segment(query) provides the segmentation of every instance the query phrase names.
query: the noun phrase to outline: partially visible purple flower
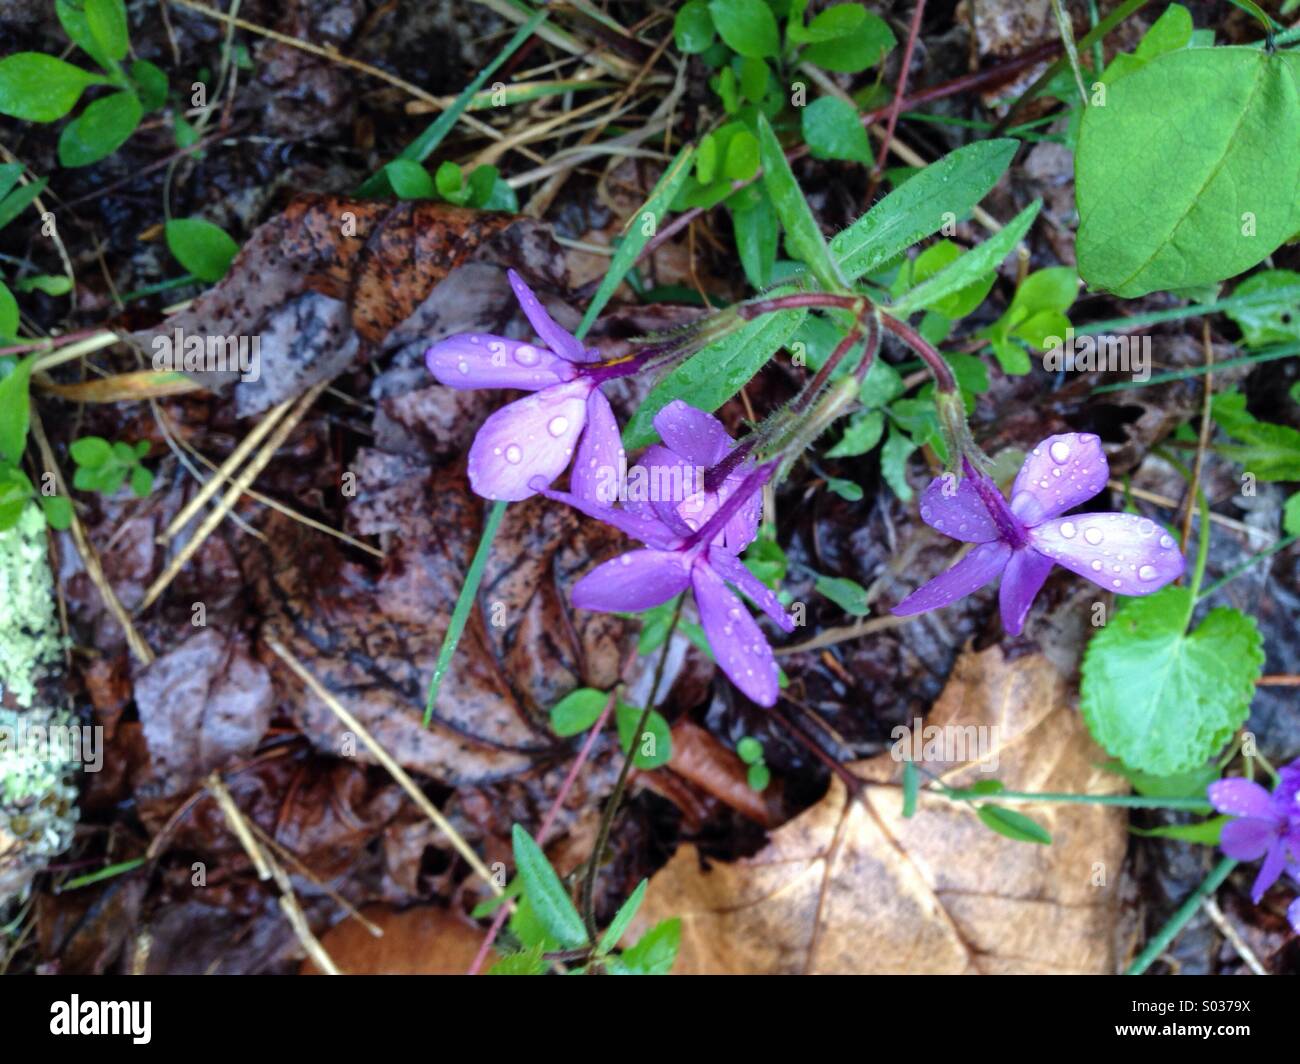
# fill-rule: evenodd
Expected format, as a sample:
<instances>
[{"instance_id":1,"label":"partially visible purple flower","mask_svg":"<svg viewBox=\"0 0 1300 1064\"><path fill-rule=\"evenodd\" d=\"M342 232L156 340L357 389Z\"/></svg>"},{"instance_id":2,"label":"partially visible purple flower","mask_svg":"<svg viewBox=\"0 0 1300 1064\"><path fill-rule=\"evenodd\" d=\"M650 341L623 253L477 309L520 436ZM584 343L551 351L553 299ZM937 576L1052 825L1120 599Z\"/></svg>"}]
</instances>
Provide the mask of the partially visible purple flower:
<instances>
[{"instance_id":1,"label":"partially visible purple flower","mask_svg":"<svg viewBox=\"0 0 1300 1064\"><path fill-rule=\"evenodd\" d=\"M537 393L496 410L480 428L468 455L468 474L473 491L486 498L515 501L534 495L529 483L540 476L548 485L563 472L578 453L570 487L580 496L594 499L598 468L615 466L622 452L618 427L609 404L598 386L604 376L596 371L599 355L556 324L524 281L511 269L508 281L542 345L492 335L456 334L432 346L426 353L426 365L440 383L456 389L511 388Z\"/></svg>"},{"instance_id":2,"label":"partially visible purple flower","mask_svg":"<svg viewBox=\"0 0 1300 1064\"><path fill-rule=\"evenodd\" d=\"M1252 901L1257 904L1285 870L1300 885L1300 759L1279 770L1279 784L1271 794L1261 785L1245 779L1218 780L1208 787L1208 800L1217 811L1235 818L1223 826L1220 846L1225 855L1240 862L1264 858L1251 892ZM1300 897L1288 908L1288 918L1293 928L1300 935Z\"/></svg>"},{"instance_id":3,"label":"partially visible purple flower","mask_svg":"<svg viewBox=\"0 0 1300 1064\"><path fill-rule=\"evenodd\" d=\"M637 611L663 604L690 587L694 592L701 622L720 669L748 698L766 707L775 704L778 693L778 669L773 653L757 623L728 585L734 586L788 633L795 625L774 593L751 573L736 555L755 538L762 487L775 468L771 464L755 469L743 466L726 479L716 492L703 492L701 498L630 503L623 510L537 485L543 495L567 503L645 543L648 549L633 550L596 567L574 585L572 601L579 608L608 612ZM708 414L676 401L658 415L654 424L667 445L650 459L662 464L715 464L733 444L719 422Z\"/></svg>"},{"instance_id":4,"label":"partially visible purple flower","mask_svg":"<svg viewBox=\"0 0 1300 1064\"><path fill-rule=\"evenodd\" d=\"M891 611L897 615L911 615L946 606L1001 576L1000 609L1005 630L1019 635L1029 608L1055 562L1110 591L1129 596L1150 595L1183 574L1185 563L1175 541L1151 520L1125 513L1092 513L1060 517L1102 491L1109 477L1108 463L1096 434L1073 433L1050 436L1034 448L1016 478L1009 507L994 482L965 463L966 476L956 483L951 477L936 477L922 494L920 511L923 521L954 539L978 544L964 559L905 598Z\"/></svg>"}]
</instances>

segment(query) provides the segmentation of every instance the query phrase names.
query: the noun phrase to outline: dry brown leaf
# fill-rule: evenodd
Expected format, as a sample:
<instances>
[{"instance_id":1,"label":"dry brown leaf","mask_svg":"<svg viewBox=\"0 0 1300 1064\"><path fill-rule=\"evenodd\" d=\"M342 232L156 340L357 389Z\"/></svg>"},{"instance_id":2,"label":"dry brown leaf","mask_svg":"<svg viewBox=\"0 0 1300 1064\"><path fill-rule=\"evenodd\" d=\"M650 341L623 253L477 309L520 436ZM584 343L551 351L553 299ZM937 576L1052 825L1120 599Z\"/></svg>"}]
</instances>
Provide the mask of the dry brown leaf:
<instances>
[{"instance_id":1,"label":"dry brown leaf","mask_svg":"<svg viewBox=\"0 0 1300 1064\"><path fill-rule=\"evenodd\" d=\"M684 921L676 973L1098 973L1115 971L1119 873L1126 846L1123 811L1092 805L1017 805L1053 833L1051 847L1013 841L984 828L971 807L922 792L915 817L902 819L901 766L888 753L848 767L866 782L859 801L846 801L846 787L836 779L824 800L772 834L768 846L749 859L704 869L695 846L685 845L652 880L640 918L644 926L677 915ZM926 724L1000 728L987 756L998 758L997 773L986 775L974 763L923 765L955 787L997 776L1010 790L1116 793L1123 782L1099 768L1104 759L1072 707L1062 675L1038 653L1008 661L998 646L960 657Z\"/></svg>"},{"instance_id":2,"label":"dry brown leaf","mask_svg":"<svg viewBox=\"0 0 1300 1064\"><path fill-rule=\"evenodd\" d=\"M362 910L362 915L382 930L384 936L377 938L361 922L348 918L322 936L322 944L333 961L346 974L371 975L464 974L473 962L483 939L483 933L444 909L428 906L396 911L384 906L371 906ZM319 970L308 960L303 963L301 975L320 975Z\"/></svg>"}]
</instances>

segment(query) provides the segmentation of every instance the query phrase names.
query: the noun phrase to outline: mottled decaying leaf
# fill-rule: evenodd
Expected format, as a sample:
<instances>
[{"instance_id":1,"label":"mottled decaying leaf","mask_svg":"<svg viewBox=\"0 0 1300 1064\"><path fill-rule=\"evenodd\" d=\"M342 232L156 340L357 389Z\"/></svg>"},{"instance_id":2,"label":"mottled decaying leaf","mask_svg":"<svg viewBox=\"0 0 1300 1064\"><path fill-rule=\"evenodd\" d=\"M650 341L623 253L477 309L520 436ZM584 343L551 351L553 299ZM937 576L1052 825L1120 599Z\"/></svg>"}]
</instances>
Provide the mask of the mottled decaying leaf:
<instances>
[{"instance_id":1,"label":"mottled decaying leaf","mask_svg":"<svg viewBox=\"0 0 1300 1064\"><path fill-rule=\"evenodd\" d=\"M321 937L322 947L343 973L357 975L464 974L474 961L483 938L483 933L445 909L432 906L419 906L401 911L378 905L364 908L361 915L381 930L383 936L377 937L363 924L349 917ZM300 974L317 975L322 973L307 959Z\"/></svg>"},{"instance_id":2,"label":"mottled decaying leaf","mask_svg":"<svg viewBox=\"0 0 1300 1064\"><path fill-rule=\"evenodd\" d=\"M671 915L682 917L682 945L675 973L1113 973L1117 964L1118 875L1126 847L1123 812L1096 806L1016 806L1047 828L1054 840L1051 846L1026 845L990 831L971 808L921 791L914 816L903 819L902 765L887 754L849 766L865 782L860 801L851 801L838 780L821 802L771 834L768 846L748 859L704 868L697 848L686 844L653 879L637 923L644 928ZM1008 661L997 646L961 656L927 724L992 728L986 758L997 757L997 777L1013 790L1112 793L1124 784L1099 767L1104 759L1073 710L1064 678L1046 658L1035 654ZM923 766L956 787L991 778L973 764L930 764Z\"/></svg>"}]
</instances>

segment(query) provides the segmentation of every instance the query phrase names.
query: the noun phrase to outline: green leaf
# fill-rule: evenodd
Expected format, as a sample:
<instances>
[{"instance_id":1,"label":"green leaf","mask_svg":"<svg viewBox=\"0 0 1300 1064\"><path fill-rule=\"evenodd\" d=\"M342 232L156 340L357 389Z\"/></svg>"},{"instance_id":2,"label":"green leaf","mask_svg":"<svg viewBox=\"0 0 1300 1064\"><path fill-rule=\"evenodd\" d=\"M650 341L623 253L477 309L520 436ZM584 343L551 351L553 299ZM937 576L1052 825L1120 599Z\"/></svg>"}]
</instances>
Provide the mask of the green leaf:
<instances>
[{"instance_id":1,"label":"green leaf","mask_svg":"<svg viewBox=\"0 0 1300 1064\"><path fill-rule=\"evenodd\" d=\"M762 792L769 786L771 779L770 769L763 763L748 765L747 774L747 784L753 791Z\"/></svg>"},{"instance_id":2,"label":"green leaf","mask_svg":"<svg viewBox=\"0 0 1300 1064\"><path fill-rule=\"evenodd\" d=\"M886 482L903 503L909 503L914 493L906 478L906 467L908 459L918 446L906 435L891 425L888 437L881 453L881 473Z\"/></svg>"},{"instance_id":3,"label":"green leaf","mask_svg":"<svg viewBox=\"0 0 1300 1064\"><path fill-rule=\"evenodd\" d=\"M647 770L662 766L670 760L672 750L671 731L665 719L655 710L650 711L644 731L637 735L636 728L642 713L642 709L619 701L616 707L616 722L621 748L625 754L635 746L636 750L633 760L634 767ZM650 753L643 752L648 739L651 749Z\"/></svg>"},{"instance_id":4,"label":"green leaf","mask_svg":"<svg viewBox=\"0 0 1300 1064\"><path fill-rule=\"evenodd\" d=\"M1130 826L1129 830L1134 834L1143 837L1173 838L1177 840L1208 845L1219 845L1223 826L1233 818L1226 816L1220 816L1190 824L1169 825L1150 829L1146 829Z\"/></svg>"},{"instance_id":5,"label":"green leaf","mask_svg":"<svg viewBox=\"0 0 1300 1064\"><path fill-rule=\"evenodd\" d=\"M1193 796L1204 796L1209 785L1220 777L1221 771L1214 761L1189 771L1166 776L1157 776L1131 768L1114 759L1105 765L1106 770L1122 776L1129 780L1136 792L1145 796L1161 798L1177 798ZM1207 799L1206 806L1208 811L1209 804Z\"/></svg>"},{"instance_id":6,"label":"green leaf","mask_svg":"<svg viewBox=\"0 0 1300 1064\"><path fill-rule=\"evenodd\" d=\"M1149 61L1167 52L1186 47L1191 40L1194 27L1190 12L1182 4L1170 3L1149 29L1133 53L1136 58L1143 61Z\"/></svg>"},{"instance_id":7,"label":"green leaf","mask_svg":"<svg viewBox=\"0 0 1300 1064\"><path fill-rule=\"evenodd\" d=\"M667 403L680 398L707 412L714 411L735 394L766 364L774 352L787 342L798 328L807 312L801 309L766 314L745 323L741 328L706 347L676 367L656 385L638 408L624 431L624 446L630 450L648 445L658 438L653 426L653 418Z\"/></svg>"},{"instance_id":8,"label":"green leaf","mask_svg":"<svg viewBox=\"0 0 1300 1064\"><path fill-rule=\"evenodd\" d=\"M947 222L962 219L992 189L1009 165L1020 143L1010 138L980 141L956 150L931 164L879 201L861 218L835 236L829 246L850 280L875 271L926 237L938 232Z\"/></svg>"},{"instance_id":9,"label":"green leaf","mask_svg":"<svg viewBox=\"0 0 1300 1064\"><path fill-rule=\"evenodd\" d=\"M130 70L130 77L137 90L142 107L147 113L162 108L167 101L168 83L166 75L157 65L145 60L139 60L132 63Z\"/></svg>"},{"instance_id":10,"label":"green leaf","mask_svg":"<svg viewBox=\"0 0 1300 1064\"><path fill-rule=\"evenodd\" d=\"M56 297L68 294L72 288L72 283L66 275L53 275L41 274L23 278L17 282L16 287L20 292L27 293L34 291L39 291L49 296Z\"/></svg>"},{"instance_id":11,"label":"green leaf","mask_svg":"<svg viewBox=\"0 0 1300 1064\"><path fill-rule=\"evenodd\" d=\"M6 285L0 280L0 340L16 340L20 321L19 308L13 295Z\"/></svg>"},{"instance_id":12,"label":"green leaf","mask_svg":"<svg viewBox=\"0 0 1300 1064\"><path fill-rule=\"evenodd\" d=\"M41 178L11 191L0 202L0 229L4 228L42 192L48 183L48 179Z\"/></svg>"},{"instance_id":13,"label":"green leaf","mask_svg":"<svg viewBox=\"0 0 1300 1064\"><path fill-rule=\"evenodd\" d=\"M1223 311L1240 327L1246 345L1253 348L1300 339L1300 311L1293 296L1285 296L1274 302L1256 303ZM1240 284L1233 293L1234 297L1255 295L1278 289L1288 289L1293 292L1300 283L1300 273L1290 270L1278 269L1261 271Z\"/></svg>"},{"instance_id":14,"label":"green leaf","mask_svg":"<svg viewBox=\"0 0 1300 1064\"><path fill-rule=\"evenodd\" d=\"M824 96L802 109L801 126L804 139L814 157L822 159L840 159L857 161L870 165L873 161L866 131L855 108L847 102L832 96Z\"/></svg>"},{"instance_id":15,"label":"green leaf","mask_svg":"<svg viewBox=\"0 0 1300 1064\"><path fill-rule=\"evenodd\" d=\"M238 246L232 238L216 225L201 219L173 219L165 224L165 234L168 247L183 267L200 279L209 282L218 281L225 275L239 250Z\"/></svg>"},{"instance_id":16,"label":"green leaf","mask_svg":"<svg viewBox=\"0 0 1300 1064\"><path fill-rule=\"evenodd\" d=\"M457 164L449 161L443 161L435 172L434 183L438 194L447 201L458 205L463 204L468 197L468 190L465 186L463 172Z\"/></svg>"},{"instance_id":17,"label":"green leaf","mask_svg":"<svg viewBox=\"0 0 1300 1064\"><path fill-rule=\"evenodd\" d=\"M32 355L17 363L9 374L0 380L0 456L15 466L20 462L25 449L30 413L29 379L37 359L37 355Z\"/></svg>"},{"instance_id":18,"label":"green leaf","mask_svg":"<svg viewBox=\"0 0 1300 1064\"><path fill-rule=\"evenodd\" d=\"M851 579L836 577L818 576L815 585L817 591L841 607L845 612L855 616L863 616L870 612L870 604L867 590Z\"/></svg>"},{"instance_id":19,"label":"green leaf","mask_svg":"<svg viewBox=\"0 0 1300 1064\"><path fill-rule=\"evenodd\" d=\"M807 27L802 23L808 0L797 0L791 7L787 32L790 41L794 43L818 43L838 39L858 28L865 20L867 13L861 5L850 3L836 4L818 14Z\"/></svg>"},{"instance_id":20,"label":"green leaf","mask_svg":"<svg viewBox=\"0 0 1300 1064\"><path fill-rule=\"evenodd\" d=\"M921 304L925 308L934 310L949 320L958 320L973 312L986 298L996 278L996 272L989 272L966 286L944 297ZM955 262L963 253L961 247L951 241L941 240L923 250L912 263L911 273L913 287L927 280Z\"/></svg>"},{"instance_id":21,"label":"green leaf","mask_svg":"<svg viewBox=\"0 0 1300 1064\"><path fill-rule=\"evenodd\" d=\"M763 290L770 284L777 251L778 231L776 216L769 199L762 188L751 185L736 192L729 203L738 253L748 282L754 289Z\"/></svg>"},{"instance_id":22,"label":"green leaf","mask_svg":"<svg viewBox=\"0 0 1300 1064\"><path fill-rule=\"evenodd\" d=\"M576 334L580 337L585 335L634 264L641 250L662 224L665 219L681 185L690 174L692 166L692 149L688 145L680 151L661 176L646 202L629 220L629 224L617 247L605 276L588 306Z\"/></svg>"},{"instance_id":23,"label":"green leaf","mask_svg":"<svg viewBox=\"0 0 1300 1064\"><path fill-rule=\"evenodd\" d=\"M1232 608L1214 608L1192 633L1185 632L1193 607L1190 589L1170 586L1148 597L1125 600L1110 622L1093 637L1084 656L1080 708L1094 738L1108 752L1132 768L1162 776L1194 770L1213 757L1245 721L1264 660L1262 642L1254 619Z\"/></svg>"},{"instance_id":24,"label":"green leaf","mask_svg":"<svg viewBox=\"0 0 1300 1064\"><path fill-rule=\"evenodd\" d=\"M639 941L610 962L610 970L614 975L667 975L675 962L680 945L681 931L681 921L677 918L672 918L657 925L646 932Z\"/></svg>"},{"instance_id":25,"label":"green leaf","mask_svg":"<svg viewBox=\"0 0 1300 1064\"><path fill-rule=\"evenodd\" d=\"M100 53L112 61L119 61L125 58L129 43L126 11L122 0L84 0L84 7L86 23Z\"/></svg>"},{"instance_id":26,"label":"green leaf","mask_svg":"<svg viewBox=\"0 0 1300 1064\"><path fill-rule=\"evenodd\" d=\"M0 113L21 120L37 122L51 122L63 117L74 107L84 90L91 85L107 83L107 79L90 73L54 57L32 52L22 52L0 59Z\"/></svg>"},{"instance_id":27,"label":"green leaf","mask_svg":"<svg viewBox=\"0 0 1300 1064\"><path fill-rule=\"evenodd\" d=\"M877 15L867 12L865 17L854 29L831 40L812 44L801 52L800 59L828 70L844 73L855 73L880 63L897 44L895 36L887 23ZM831 9L814 19L811 28L819 26L819 20L835 9Z\"/></svg>"},{"instance_id":28,"label":"green leaf","mask_svg":"<svg viewBox=\"0 0 1300 1064\"><path fill-rule=\"evenodd\" d=\"M143 114L140 102L133 90L124 90L92 101L81 114L64 128L58 141L58 156L61 164L70 168L90 165L110 155L128 139L138 126Z\"/></svg>"},{"instance_id":29,"label":"green leaf","mask_svg":"<svg viewBox=\"0 0 1300 1064\"><path fill-rule=\"evenodd\" d=\"M49 526L57 530L66 530L71 526L73 514L71 502L66 496L59 496L39 496L39 500Z\"/></svg>"},{"instance_id":30,"label":"green leaf","mask_svg":"<svg viewBox=\"0 0 1300 1064\"><path fill-rule=\"evenodd\" d=\"M33 489L29 480L21 470L8 466L0 465L0 531L5 531L15 526L21 517L33 493Z\"/></svg>"},{"instance_id":31,"label":"green leaf","mask_svg":"<svg viewBox=\"0 0 1300 1064\"><path fill-rule=\"evenodd\" d=\"M571 692L559 701L550 711L550 721L552 729L557 735L568 737L585 731L593 725L600 716L609 697L607 693L591 688L581 688Z\"/></svg>"},{"instance_id":32,"label":"green leaf","mask_svg":"<svg viewBox=\"0 0 1300 1064\"><path fill-rule=\"evenodd\" d=\"M131 469L130 478L130 484L133 494L139 498L147 497L151 492L154 480L153 473L142 465L137 464Z\"/></svg>"},{"instance_id":33,"label":"green leaf","mask_svg":"<svg viewBox=\"0 0 1300 1064\"><path fill-rule=\"evenodd\" d=\"M1285 533L1290 536L1300 536L1300 492L1296 492L1285 502L1283 517L1283 528Z\"/></svg>"},{"instance_id":34,"label":"green leaf","mask_svg":"<svg viewBox=\"0 0 1300 1064\"><path fill-rule=\"evenodd\" d=\"M744 563L756 577L770 588L776 589L787 573L789 564L787 554L770 534L762 534L750 545L743 557Z\"/></svg>"},{"instance_id":35,"label":"green leaf","mask_svg":"<svg viewBox=\"0 0 1300 1064\"><path fill-rule=\"evenodd\" d=\"M836 263L832 258L820 229L784 155L782 148L765 116L760 114L757 119L764 183L785 231L786 246L791 255L805 263L827 291L841 291L846 287Z\"/></svg>"},{"instance_id":36,"label":"green leaf","mask_svg":"<svg viewBox=\"0 0 1300 1064\"><path fill-rule=\"evenodd\" d=\"M697 54L705 51L714 42L715 30L708 6L703 0L690 0L678 12L674 22L674 38L678 50L685 54Z\"/></svg>"},{"instance_id":37,"label":"green leaf","mask_svg":"<svg viewBox=\"0 0 1300 1064\"><path fill-rule=\"evenodd\" d=\"M582 920L563 885L539 846L519 824L512 827L513 852L517 868L523 883L524 891L538 918L551 934L566 948L576 948L586 943L587 937Z\"/></svg>"},{"instance_id":38,"label":"green leaf","mask_svg":"<svg viewBox=\"0 0 1300 1064\"><path fill-rule=\"evenodd\" d=\"M997 833L1015 841L1045 845L1050 845L1052 840L1049 832L1035 821L1021 813L999 806L982 803L977 809L977 814L981 822Z\"/></svg>"},{"instance_id":39,"label":"green leaf","mask_svg":"<svg viewBox=\"0 0 1300 1064\"><path fill-rule=\"evenodd\" d=\"M860 501L865 495L860 485L850 480L827 476L826 481L827 488L835 494L851 502Z\"/></svg>"},{"instance_id":40,"label":"green leaf","mask_svg":"<svg viewBox=\"0 0 1300 1064\"><path fill-rule=\"evenodd\" d=\"M903 767L903 795L902 816L907 819L914 815L917 807L920 781L920 773L913 761L906 760Z\"/></svg>"},{"instance_id":41,"label":"green leaf","mask_svg":"<svg viewBox=\"0 0 1300 1064\"><path fill-rule=\"evenodd\" d=\"M934 305L950 295L967 288L995 269L1024 236L1041 208L1041 201L1034 201L1011 221L1003 230L968 252L934 275L903 294L889 309L897 316L906 315L918 309Z\"/></svg>"},{"instance_id":42,"label":"green leaf","mask_svg":"<svg viewBox=\"0 0 1300 1064\"><path fill-rule=\"evenodd\" d=\"M495 962L487 971L486 975L499 976L518 976L541 975L547 971L547 963L544 958L542 946L537 945L527 950L507 955Z\"/></svg>"},{"instance_id":43,"label":"green leaf","mask_svg":"<svg viewBox=\"0 0 1300 1064\"><path fill-rule=\"evenodd\" d=\"M82 468L96 469L113 460L113 449L106 439L96 436L89 436L77 439L69 446L69 452L75 463Z\"/></svg>"},{"instance_id":44,"label":"green leaf","mask_svg":"<svg viewBox=\"0 0 1300 1064\"><path fill-rule=\"evenodd\" d=\"M398 158L388 163L384 169L390 184L399 199L407 200L416 199L430 199L435 197L435 182L423 165L412 160ZM459 191L459 168L456 168L455 191Z\"/></svg>"},{"instance_id":45,"label":"green leaf","mask_svg":"<svg viewBox=\"0 0 1300 1064\"><path fill-rule=\"evenodd\" d=\"M730 140L723 168L725 177L731 181L752 179L757 173L759 166L759 146L756 138L748 130L741 130Z\"/></svg>"},{"instance_id":46,"label":"green leaf","mask_svg":"<svg viewBox=\"0 0 1300 1064\"><path fill-rule=\"evenodd\" d=\"M1300 56L1241 47L1168 51L1109 87L1106 105L1086 107L1081 120L1076 158L1076 192L1079 217L1077 252L1079 271L1088 284L1130 298L1153 291L1202 285L1239 274L1267 256L1300 228L1300 210L1295 191L1300 181L1300 100L1295 83L1300 74Z\"/></svg>"},{"instance_id":47,"label":"green leaf","mask_svg":"<svg viewBox=\"0 0 1300 1064\"><path fill-rule=\"evenodd\" d=\"M614 918L602 936L596 950L597 955L604 955L616 947L619 941L626 932L642 903L648 886L648 880L643 878L633 892L619 909Z\"/></svg>"},{"instance_id":48,"label":"green leaf","mask_svg":"<svg viewBox=\"0 0 1300 1064\"><path fill-rule=\"evenodd\" d=\"M1244 470L1264 481L1300 481L1300 432L1288 426L1256 421L1233 432L1233 436L1242 441L1239 445L1225 444L1216 447L1217 452L1241 464Z\"/></svg>"},{"instance_id":49,"label":"green leaf","mask_svg":"<svg viewBox=\"0 0 1300 1064\"><path fill-rule=\"evenodd\" d=\"M110 69L111 63L97 42L88 22L84 0L56 0L55 7L57 16L69 38L92 58L101 68Z\"/></svg>"},{"instance_id":50,"label":"green leaf","mask_svg":"<svg viewBox=\"0 0 1300 1064\"><path fill-rule=\"evenodd\" d=\"M750 765L759 763L763 760L764 752L762 744L752 736L743 736L736 745L736 752L741 761Z\"/></svg>"},{"instance_id":51,"label":"green leaf","mask_svg":"<svg viewBox=\"0 0 1300 1064\"><path fill-rule=\"evenodd\" d=\"M867 453L878 444L883 434L884 422L882 413L878 410L871 410L851 417L839 442L826 452L827 458L852 457Z\"/></svg>"},{"instance_id":52,"label":"green leaf","mask_svg":"<svg viewBox=\"0 0 1300 1064\"><path fill-rule=\"evenodd\" d=\"M739 82L742 95L752 103L760 104L766 97L771 76L769 68L763 59L749 57L741 60Z\"/></svg>"},{"instance_id":53,"label":"green leaf","mask_svg":"<svg viewBox=\"0 0 1300 1064\"><path fill-rule=\"evenodd\" d=\"M770 7L761 0L709 0L708 9L718 33L726 44L739 55L749 57L777 56L779 51L780 37L775 17Z\"/></svg>"}]
</instances>

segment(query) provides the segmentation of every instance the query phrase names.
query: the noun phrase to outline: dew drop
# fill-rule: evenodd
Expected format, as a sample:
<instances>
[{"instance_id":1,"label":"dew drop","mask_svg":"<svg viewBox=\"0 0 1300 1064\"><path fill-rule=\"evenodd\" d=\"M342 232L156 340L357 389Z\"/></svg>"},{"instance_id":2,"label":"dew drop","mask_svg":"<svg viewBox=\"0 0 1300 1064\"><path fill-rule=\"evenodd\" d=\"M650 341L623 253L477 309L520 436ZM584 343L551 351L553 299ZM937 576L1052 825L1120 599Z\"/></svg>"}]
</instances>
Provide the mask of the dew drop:
<instances>
[{"instance_id":1,"label":"dew drop","mask_svg":"<svg viewBox=\"0 0 1300 1064\"><path fill-rule=\"evenodd\" d=\"M1094 527L1090 527L1084 531L1084 539L1090 544L1095 546L1101 543L1103 539L1103 532L1099 529Z\"/></svg>"},{"instance_id":2,"label":"dew drop","mask_svg":"<svg viewBox=\"0 0 1300 1064\"><path fill-rule=\"evenodd\" d=\"M1150 565L1143 565L1138 571L1138 575L1141 580L1147 581L1154 580L1158 575L1156 569Z\"/></svg>"},{"instance_id":3,"label":"dew drop","mask_svg":"<svg viewBox=\"0 0 1300 1064\"><path fill-rule=\"evenodd\" d=\"M548 424L548 430L552 436L559 437L568 429L569 422L567 417L561 415L552 418Z\"/></svg>"},{"instance_id":4,"label":"dew drop","mask_svg":"<svg viewBox=\"0 0 1300 1064\"><path fill-rule=\"evenodd\" d=\"M515 353L515 360L520 364L526 366L536 365L539 361L540 355L539 351L533 346L525 344L520 346Z\"/></svg>"},{"instance_id":5,"label":"dew drop","mask_svg":"<svg viewBox=\"0 0 1300 1064\"><path fill-rule=\"evenodd\" d=\"M1070 448L1063 440L1057 440L1050 445L1049 452L1052 459L1059 464L1063 464L1070 458Z\"/></svg>"},{"instance_id":6,"label":"dew drop","mask_svg":"<svg viewBox=\"0 0 1300 1064\"><path fill-rule=\"evenodd\" d=\"M1076 534L1077 529L1073 522L1066 522L1060 526L1060 533L1063 538L1072 539Z\"/></svg>"},{"instance_id":7,"label":"dew drop","mask_svg":"<svg viewBox=\"0 0 1300 1064\"><path fill-rule=\"evenodd\" d=\"M1153 522L1147 519L1143 519L1139 521L1138 528L1142 535L1147 536L1151 535L1155 530L1155 526Z\"/></svg>"},{"instance_id":8,"label":"dew drop","mask_svg":"<svg viewBox=\"0 0 1300 1064\"><path fill-rule=\"evenodd\" d=\"M1099 560L1094 560L1091 564L1091 568L1095 571L1100 571L1102 568L1102 562Z\"/></svg>"},{"instance_id":9,"label":"dew drop","mask_svg":"<svg viewBox=\"0 0 1300 1064\"><path fill-rule=\"evenodd\" d=\"M1167 535L1162 535L1159 541L1159 543L1162 548L1169 549L1174 546L1174 541Z\"/></svg>"},{"instance_id":10,"label":"dew drop","mask_svg":"<svg viewBox=\"0 0 1300 1064\"><path fill-rule=\"evenodd\" d=\"M1121 580L1117 579L1113 581L1113 585L1117 590L1123 586Z\"/></svg>"},{"instance_id":11,"label":"dew drop","mask_svg":"<svg viewBox=\"0 0 1300 1064\"><path fill-rule=\"evenodd\" d=\"M512 464L518 464L522 459L522 449L516 444L510 444L505 451L505 457L508 462Z\"/></svg>"},{"instance_id":12,"label":"dew drop","mask_svg":"<svg viewBox=\"0 0 1300 1064\"><path fill-rule=\"evenodd\" d=\"M470 369L468 363L462 360L458 364L458 371L463 375L469 375Z\"/></svg>"}]
</instances>

